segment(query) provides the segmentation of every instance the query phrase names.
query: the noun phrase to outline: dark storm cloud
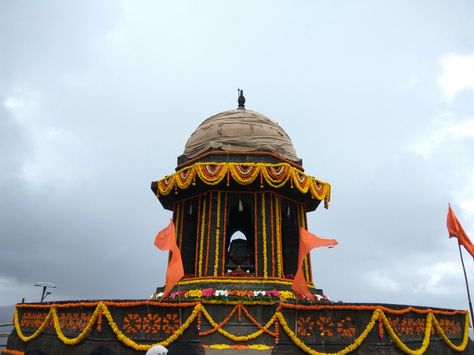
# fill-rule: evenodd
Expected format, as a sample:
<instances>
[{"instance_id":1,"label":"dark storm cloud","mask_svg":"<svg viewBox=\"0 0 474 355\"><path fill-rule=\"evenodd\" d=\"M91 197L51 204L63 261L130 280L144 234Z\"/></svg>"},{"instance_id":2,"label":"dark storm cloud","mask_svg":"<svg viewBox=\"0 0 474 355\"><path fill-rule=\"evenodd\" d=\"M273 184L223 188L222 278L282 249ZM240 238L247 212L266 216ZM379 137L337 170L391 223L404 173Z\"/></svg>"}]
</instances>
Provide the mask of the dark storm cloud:
<instances>
[{"instance_id":1,"label":"dark storm cloud","mask_svg":"<svg viewBox=\"0 0 474 355\"><path fill-rule=\"evenodd\" d=\"M0 207L0 234L4 247L0 251L0 288L17 290L0 293L0 304L12 303L24 296L35 298L38 292L30 286L37 281L56 282L56 298L144 298L163 282L166 255L152 246L154 234L165 225L171 213L164 211L149 188L149 182L171 173L188 137L207 116L236 106L236 87L245 88L248 107L272 117L289 133L308 173L333 183L333 201L329 210L319 210L309 216L311 231L340 240L339 248L313 252L315 280L334 300L418 303L465 308L461 276L454 273L458 264L455 242L447 239L444 223L447 201L463 203L458 191L468 190L470 171L463 169L472 148L472 137L449 135L425 154L415 148L439 130L435 119L451 111L450 122L465 122L473 115L468 90L448 101L437 83L442 72L441 59L450 53L464 54L474 49L465 47L470 35L469 5L406 3L394 2L377 5L361 2L339 6L306 2L296 6L280 3L233 5L208 2L202 4L124 3L1 2L0 13L0 127ZM454 151L462 160L450 160ZM470 214L460 212L468 224ZM474 193L463 195L474 200Z\"/></svg>"}]
</instances>

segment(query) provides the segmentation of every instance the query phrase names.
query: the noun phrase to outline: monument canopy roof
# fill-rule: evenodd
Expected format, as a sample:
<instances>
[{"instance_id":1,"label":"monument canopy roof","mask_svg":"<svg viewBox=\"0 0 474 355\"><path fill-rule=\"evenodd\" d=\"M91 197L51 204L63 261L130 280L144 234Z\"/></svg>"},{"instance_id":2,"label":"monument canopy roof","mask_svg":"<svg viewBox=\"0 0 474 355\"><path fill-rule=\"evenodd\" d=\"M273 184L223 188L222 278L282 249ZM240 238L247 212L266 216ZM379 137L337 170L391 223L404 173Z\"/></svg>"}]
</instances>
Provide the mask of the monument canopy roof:
<instances>
[{"instance_id":1,"label":"monument canopy roof","mask_svg":"<svg viewBox=\"0 0 474 355\"><path fill-rule=\"evenodd\" d=\"M219 113L208 118L202 122L188 140L185 146L183 155L188 159L194 158L206 152L219 150L233 152L270 152L290 161L295 162L302 161L298 157L289 136L277 123L260 113L242 108L240 108Z\"/></svg>"}]
</instances>

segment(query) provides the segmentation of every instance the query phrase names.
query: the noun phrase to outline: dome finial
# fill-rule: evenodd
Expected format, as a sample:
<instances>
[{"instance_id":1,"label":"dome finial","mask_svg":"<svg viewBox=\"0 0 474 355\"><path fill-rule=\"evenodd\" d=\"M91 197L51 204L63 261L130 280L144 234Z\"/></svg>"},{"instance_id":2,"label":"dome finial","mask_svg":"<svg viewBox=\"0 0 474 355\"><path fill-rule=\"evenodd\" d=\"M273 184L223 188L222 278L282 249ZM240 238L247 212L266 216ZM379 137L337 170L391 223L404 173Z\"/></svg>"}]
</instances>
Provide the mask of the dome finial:
<instances>
[{"instance_id":1,"label":"dome finial","mask_svg":"<svg viewBox=\"0 0 474 355\"><path fill-rule=\"evenodd\" d=\"M243 90L239 89L238 90L238 109L245 109L245 97L243 95Z\"/></svg>"}]
</instances>

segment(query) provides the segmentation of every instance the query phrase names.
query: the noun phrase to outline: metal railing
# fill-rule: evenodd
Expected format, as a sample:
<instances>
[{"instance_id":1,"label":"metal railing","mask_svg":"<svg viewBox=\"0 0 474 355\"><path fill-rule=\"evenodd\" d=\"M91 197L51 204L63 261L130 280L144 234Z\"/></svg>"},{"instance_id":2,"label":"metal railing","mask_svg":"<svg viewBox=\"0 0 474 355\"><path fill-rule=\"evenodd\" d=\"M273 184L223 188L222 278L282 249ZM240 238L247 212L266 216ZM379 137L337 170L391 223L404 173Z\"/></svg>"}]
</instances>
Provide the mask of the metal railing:
<instances>
[{"instance_id":1,"label":"metal railing","mask_svg":"<svg viewBox=\"0 0 474 355\"><path fill-rule=\"evenodd\" d=\"M7 333L7 331L12 329L10 328L13 327L13 324L9 323L0 323L0 350L5 348L7 344L7 340L10 334L11 333ZM7 328L8 327L10 329L6 330L6 329L5 330L1 328Z\"/></svg>"}]
</instances>

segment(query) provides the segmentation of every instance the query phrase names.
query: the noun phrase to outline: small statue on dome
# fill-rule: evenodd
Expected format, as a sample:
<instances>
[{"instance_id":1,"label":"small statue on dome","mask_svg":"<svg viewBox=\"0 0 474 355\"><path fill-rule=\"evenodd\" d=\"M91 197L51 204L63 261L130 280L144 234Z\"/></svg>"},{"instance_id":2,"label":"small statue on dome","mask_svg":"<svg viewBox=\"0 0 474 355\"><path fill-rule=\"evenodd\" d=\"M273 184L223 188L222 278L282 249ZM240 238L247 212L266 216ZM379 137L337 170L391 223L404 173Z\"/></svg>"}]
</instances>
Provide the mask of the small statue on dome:
<instances>
[{"instance_id":1,"label":"small statue on dome","mask_svg":"<svg viewBox=\"0 0 474 355\"><path fill-rule=\"evenodd\" d=\"M239 89L238 90L238 109L245 109L245 101L246 101L244 96L243 95L243 90Z\"/></svg>"}]
</instances>

